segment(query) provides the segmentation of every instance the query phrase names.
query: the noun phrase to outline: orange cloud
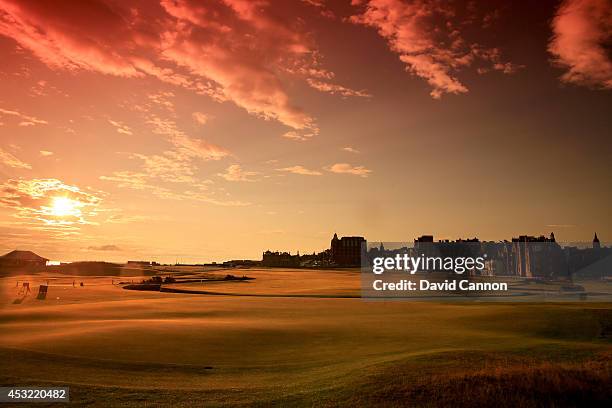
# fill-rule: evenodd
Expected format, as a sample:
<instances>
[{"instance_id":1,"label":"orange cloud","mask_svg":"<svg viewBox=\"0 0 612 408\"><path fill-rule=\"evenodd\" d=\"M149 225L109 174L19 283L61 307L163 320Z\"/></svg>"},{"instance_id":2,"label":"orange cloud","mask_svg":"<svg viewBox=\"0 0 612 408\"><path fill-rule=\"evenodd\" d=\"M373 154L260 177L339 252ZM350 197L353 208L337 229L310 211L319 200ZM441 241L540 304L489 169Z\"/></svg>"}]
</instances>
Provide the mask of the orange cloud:
<instances>
[{"instance_id":1,"label":"orange cloud","mask_svg":"<svg viewBox=\"0 0 612 408\"><path fill-rule=\"evenodd\" d=\"M568 69L561 77L562 82L612 89L612 58L610 54L610 42L612 38L612 3L608 0L565 0L559 7L551 25L553 33L553 37L549 44L548 49L557 64Z\"/></svg>"},{"instance_id":2,"label":"orange cloud","mask_svg":"<svg viewBox=\"0 0 612 408\"><path fill-rule=\"evenodd\" d=\"M386 40L390 49L399 55L399 59L406 64L406 69L413 74L426 80L433 89L430 94L434 99L439 99L445 93L455 94L468 93L468 88L454 75L458 69L472 65L476 59L488 64L494 69L509 73L516 69L513 64L501 61L498 52L493 52L473 43L468 46L460 30L467 21L455 23L456 14L450 3L432 1L372 0L364 1L358 0L351 2L360 9L360 13L351 17L350 21L375 28L380 36Z\"/></svg>"},{"instance_id":3,"label":"orange cloud","mask_svg":"<svg viewBox=\"0 0 612 408\"><path fill-rule=\"evenodd\" d=\"M307 76L320 75L323 71L317 62L315 46L302 25L276 15L268 1L220 0L203 3L187 0L163 0L158 4L146 2L138 6L112 0L100 1L19 2L12 0L0 0L0 34L11 38L50 67L72 71L86 70L123 77L153 76L162 81L210 96L220 101L231 101L248 112L261 118L277 120L295 131L314 135L317 128L314 118L303 112L291 99L281 78L287 74ZM256 47L244 38L257 38ZM156 98L168 109L173 108L167 102Z\"/></svg>"},{"instance_id":4,"label":"orange cloud","mask_svg":"<svg viewBox=\"0 0 612 408\"><path fill-rule=\"evenodd\" d=\"M319 10L319 14L324 17L330 19L335 19L336 17L335 13L326 6L326 1L324 0L300 0L303 2L311 6L315 7Z\"/></svg>"},{"instance_id":5,"label":"orange cloud","mask_svg":"<svg viewBox=\"0 0 612 408\"><path fill-rule=\"evenodd\" d=\"M300 165L299 165L288 167L276 169L278 171L287 172L300 175L317 176L323 175L322 174L322 173L318 171L314 170L310 170Z\"/></svg>"},{"instance_id":6,"label":"orange cloud","mask_svg":"<svg viewBox=\"0 0 612 408\"><path fill-rule=\"evenodd\" d=\"M175 146L178 154L177 158L182 155L183 157L198 158L205 160L219 160L229 155L229 152L225 149L200 139L196 139L189 136L184 132L178 128L176 122L172 120L162 118L156 115L151 115L147 121L148 124L151 125L153 132L160 135L166 136L171 143Z\"/></svg>"},{"instance_id":7,"label":"orange cloud","mask_svg":"<svg viewBox=\"0 0 612 408\"><path fill-rule=\"evenodd\" d=\"M157 178L165 181L177 183L188 183L197 181L194 177L195 166L190 159L185 157L176 151L167 151L162 154L156 155L133 154L129 157L140 159L143 161L142 169L147 176L151 178Z\"/></svg>"},{"instance_id":8,"label":"orange cloud","mask_svg":"<svg viewBox=\"0 0 612 408\"><path fill-rule=\"evenodd\" d=\"M237 164L233 164L228 167L225 172L217 175L228 181L245 181L249 182L256 181L251 177L259 175L259 172L247 171L243 170L241 166Z\"/></svg>"},{"instance_id":9,"label":"orange cloud","mask_svg":"<svg viewBox=\"0 0 612 408\"><path fill-rule=\"evenodd\" d=\"M31 165L22 161L10 153L0 148L0 164L13 168L31 169Z\"/></svg>"},{"instance_id":10,"label":"orange cloud","mask_svg":"<svg viewBox=\"0 0 612 408\"><path fill-rule=\"evenodd\" d=\"M140 191L146 191L161 199L182 201L189 200L207 203L220 206L249 206L251 203L238 200L233 200L226 197L221 198L217 198L218 194L214 191L209 191L209 186L212 182L208 180L201 181L189 175L179 173L175 179L161 175L162 168L147 168L147 172L118 171L109 176L104 175L99 177L100 180L106 181L114 183L117 187ZM173 184L170 188L159 183L159 181ZM112 218L112 222L123 222L116 218Z\"/></svg>"},{"instance_id":11,"label":"orange cloud","mask_svg":"<svg viewBox=\"0 0 612 408\"><path fill-rule=\"evenodd\" d=\"M5 0L0 2L0 33L15 40L24 48L29 50L48 66L75 71L81 69L119 76L131 77L143 75L124 55L135 42L136 38L131 34L129 26L124 24L124 20L117 8L112 8L103 2L83 1L76 2L60 1L51 3L41 2L31 2L27 3Z\"/></svg>"},{"instance_id":12,"label":"orange cloud","mask_svg":"<svg viewBox=\"0 0 612 408\"><path fill-rule=\"evenodd\" d=\"M347 88L343 86L322 81L316 79L308 78L307 83L313 88L322 92L333 94L338 94L344 97L364 97L369 98L373 96L363 90L358 91Z\"/></svg>"},{"instance_id":13,"label":"orange cloud","mask_svg":"<svg viewBox=\"0 0 612 408\"><path fill-rule=\"evenodd\" d=\"M298 131L315 128L314 120L292 104L280 79L278 67L307 64L309 55L313 50L313 46L304 34L289 27L283 20L274 18L267 13L268 2L226 0L224 5L214 3L203 6L196 1L161 1L162 7L179 22L173 27L169 27L165 40L163 56L194 74L210 79L221 86L224 97L242 107L250 113L265 119L274 119ZM252 47L244 39L246 35L257 38L257 47ZM186 23L191 29L184 30Z\"/></svg>"},{"instance_id":14,"label":"orange cloud","mask_svg":"<svg viewBox=\"0 0 612 408\"><path fill-rule=\"evenodd\" d=\"M193 112L192 115L193 120L197 123L201 125L203 125L207 124L210 119L210 116L204 113L200 112Z\"/></svg>"},{"instance_id":15,"label":"orange cloud","mask_svg":"<svg viewBox=\"0 0 612 408\"><path fill-rule=\"evenodd\" d=\"M99 251L122 251L122 249L118 246L113 244L109 244L107 245L91 246L87 247L88 250Z\"/></svg>"},{"instance_id":16,"label":"orange cloud","mask_svg":"<svg viewBox=\"0 0 612 408\"><path fill-rule=\"evenodd\" d=\"M0 117L5 116L10 116L16 118L21 121L17 124L20 126L32 126L40 124L48 124L48 122L44 120L31 116L27 115L15 110L9 110L0 108Z\"/></svg>"},{"instance_id":17,"label":"orange cloud","mask_svg":"<svg viewBox=\"0 0 612 408\"><path fill-rule=\"evenodd\" d=\"M349 164L345 163L337 163L325 168L330 172L342 174L350 174L359 176L363 177L367 177L373 171L361 166L353 166Z\"/></svg>"},{"instance_id":18,"label":"orange cloud","mask_svg":"<svg viewBox=\"0 0 612 408\"><path fill-rule=\"evenodd\" d=\"M91 192L86 192L75 186L66 184L57 179L10 179L0 186L0 205L14 210L17 218L21 219L24 226L38 227L43 226L52 229L63 229L76 230L80 224L92 224L91 218L97 215L97 210L102 200L99 195Z\"/></svg>"},{"instance_id":19,"label":"orange cloud","mask_svg":"<svg viewBox=\"0 0 612 408\"><path fill-rule=\"evenodd\" d=\"M118 133L128 135L133 135L133 133L130 127L120 122L109 119L108 122L116 129Z\"/></svg>"},{"instance_id":20,"label":"orange cloud","mask_svg":"<svg viewBox=\"0 0 612 408\"><path fill-rule=\"evenodd\" d=\"M121 188L127 188L135 190L143 190L152 189L155 187L149 184L149 176L144 173L128 171L116 171L110 176L99 176L100 180L108 181L116 183L117 186Z\"/></svg>"},{"instance_id":21,"label":"orange cloud","mask_svg":"<svg viewBox=\"0 0 612 408\"><path fill-rule=\"evenodd\" d=\"M115 183L118 187L151 192L155 196L166 199L194 199L202 201L207 198L210 194L203 195L207 188L207 181L202 181L195 175L198 169L197 165L198 161L219 160L229 155L229 151L200 139L193 138L180 129L174 120L161 117L155 114L145 114L145 123L149 125L153 133L164 137L172 145L171 149L164 151L160 154L148 154L134 153L129 155L130 158L142 160L139 171L116 171L109 175L105 175L98 177L102 180ZM168 109L165 98L172 95L166 94L156 94L152 100ZM185 190L186 186L175 186L178 184L186 184L190 190ZM116 126L124 126L118 122ZM148 112L148 108L143 111Z\"/></svg>"},{"instance_id":22,"label":"orange cloud","mask_svg":"<svg viewBox=\"0 0 612 408\"><path fill-rule=\"evenodd\" d=\"M312 137L317 135L318 133L318 129L314 129L313 131L309 132L304 132L290 131L283 134L282 137L292 140L299 141L306 141L310 139Z\"/></svg>"},{"instance_id":23,"label":"orange cloud","mask_svg":"<svg viewBox=\"0 0 612 408\"><path fill-rule=\"evenodd\" d=\"M171 98L175 96L173 92L157 92L159 93L150 94L147 96L150 101L166 110L170 112L175 112L175 107L174 103Z\"/></svg>"}]
</instances>

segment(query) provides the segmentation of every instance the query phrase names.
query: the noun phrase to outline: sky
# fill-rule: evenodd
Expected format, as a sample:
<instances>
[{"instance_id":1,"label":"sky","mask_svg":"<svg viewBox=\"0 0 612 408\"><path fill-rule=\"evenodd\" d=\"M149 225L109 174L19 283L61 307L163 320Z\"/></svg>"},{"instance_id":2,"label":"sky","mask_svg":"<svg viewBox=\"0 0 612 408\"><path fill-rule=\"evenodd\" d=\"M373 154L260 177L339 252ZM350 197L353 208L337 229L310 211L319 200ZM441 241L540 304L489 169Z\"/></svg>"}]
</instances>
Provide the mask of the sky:
<instances>
[{"instance_id":1,"label":"sky","mask_svg":"<svg viewBox=\"0 0 612 408\"><path fill-rule=\"evenodd\" d=\"M484 241L554 232L559 241L591 241L595 230L602 241L611 241L612 159L612 3L607 0L520 1L308 0L164 0L0 1L0 250L27 249L53 260L155 260L161 262L205 262L232 259L259 259L265 249L310 252L326 249L333 234L365 236L370 241L410 241L421 234L433 234L437 239L477 237Z\"/></svg>"}]
</instances>

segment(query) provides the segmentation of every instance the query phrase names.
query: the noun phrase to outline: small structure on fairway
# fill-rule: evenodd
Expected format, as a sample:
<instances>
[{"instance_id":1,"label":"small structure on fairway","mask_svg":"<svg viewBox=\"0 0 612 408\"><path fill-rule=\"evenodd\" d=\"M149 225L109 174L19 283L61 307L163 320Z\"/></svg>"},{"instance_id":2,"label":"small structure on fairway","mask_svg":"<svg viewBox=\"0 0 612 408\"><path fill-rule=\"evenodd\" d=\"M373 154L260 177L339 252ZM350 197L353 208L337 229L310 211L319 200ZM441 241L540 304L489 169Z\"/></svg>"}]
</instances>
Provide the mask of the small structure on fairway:
<instances>
[{"instance_id":1,"label":"small structure on fairway","mask_svg":"<svg viewBox=\"0 0 612 408\"><path fill-rule=\"evenodd\" d=\"M47 295L48 289L48 285L40 285L39 290L37 297L38 300L45 300Z\"/></svg>"},{"instance_id":2,"label":"small structure on fairway","mask_svg":"<svg viewBox=\"0 0 612 408\"><path fill-rule=\"evenodd\" d=\"M44 269L48 260L30 251L14 250L0 257L0 269L25 269L31 271L35 271Z\"/></svg>"}]
</instances>

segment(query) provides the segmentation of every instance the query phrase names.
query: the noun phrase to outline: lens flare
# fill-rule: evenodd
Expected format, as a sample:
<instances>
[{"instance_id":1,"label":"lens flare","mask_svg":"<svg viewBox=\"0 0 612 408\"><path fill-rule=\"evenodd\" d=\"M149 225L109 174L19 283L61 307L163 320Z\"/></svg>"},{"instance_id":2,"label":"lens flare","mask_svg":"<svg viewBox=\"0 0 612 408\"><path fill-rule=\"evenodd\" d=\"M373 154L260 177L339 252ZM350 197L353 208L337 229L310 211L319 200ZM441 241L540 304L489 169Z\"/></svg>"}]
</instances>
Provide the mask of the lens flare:
<instances>
[{"instance_id":1,"label":"lens flare","mask_svg":"<svg viewBox=\"0 0 612 408\"><path fill-rule=\"evenodd\" d=\"M53 197L50 210L50 214L58 217L75 216L80 216L81 212L79 208L82 204L77 201L66 197Z\"/></svg>"}]
</instances>

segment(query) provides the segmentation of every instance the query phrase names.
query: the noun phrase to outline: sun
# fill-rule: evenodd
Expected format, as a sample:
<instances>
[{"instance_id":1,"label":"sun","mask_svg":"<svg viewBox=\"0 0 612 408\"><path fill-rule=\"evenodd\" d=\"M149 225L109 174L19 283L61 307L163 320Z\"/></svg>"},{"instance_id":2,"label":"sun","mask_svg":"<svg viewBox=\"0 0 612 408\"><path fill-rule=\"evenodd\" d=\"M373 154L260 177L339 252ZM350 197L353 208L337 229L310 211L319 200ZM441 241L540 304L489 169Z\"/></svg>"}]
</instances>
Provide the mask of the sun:
<instances>
[{"instance_id":1,"label":"sun","mask_svg":"<svg viewBox=\"0 0 612 408\"><path fill-rule=\"evenodd\" d=\"M51 215L60 217L71 216L80 216L80 209L79 211L80 204L78 201L65 197L60 196L58 197L53 197L50 210Z\"/></svg>"}]
</instances>

